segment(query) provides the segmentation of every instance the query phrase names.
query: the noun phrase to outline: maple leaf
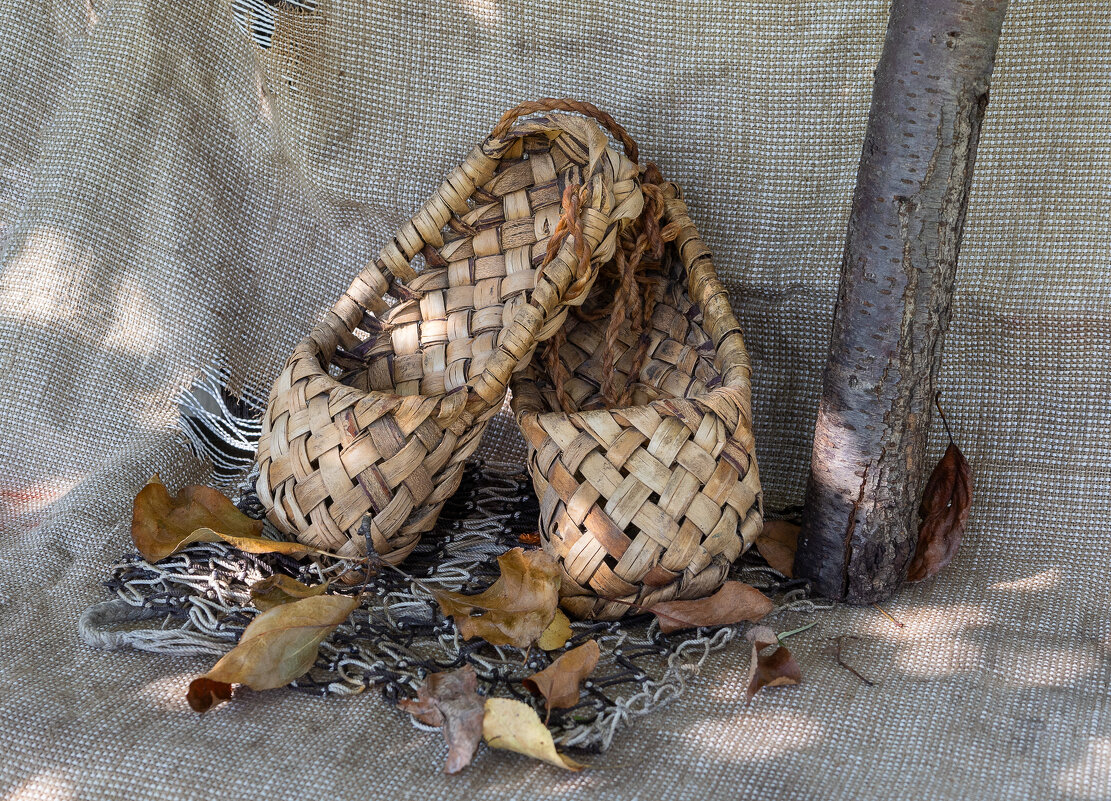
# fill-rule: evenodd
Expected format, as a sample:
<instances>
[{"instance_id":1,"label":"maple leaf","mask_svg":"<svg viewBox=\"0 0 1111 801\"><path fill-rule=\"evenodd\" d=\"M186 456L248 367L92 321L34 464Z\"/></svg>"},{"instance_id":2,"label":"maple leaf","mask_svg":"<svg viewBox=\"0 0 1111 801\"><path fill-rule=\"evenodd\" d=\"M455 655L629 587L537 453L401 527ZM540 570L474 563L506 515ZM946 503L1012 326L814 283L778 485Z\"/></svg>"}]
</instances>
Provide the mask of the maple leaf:
<instances>
[{"instance_id":1,"label":"maple leaf","mask_svg":"<svg viewBox=\"0 0 1111 801\"><path fill-rule=\"evenodd\" d=\"M556 616L560 581L559 566L555 559L541 550L526 551L515 547L497 558L501 576L482 593L474 595L439 590L433 593L444 614L452 616L465 641L479 637L494 645L511 645L524 649L536 642Z\"/></svg>"},{"instance_id":2,"label":"maple leaf","mask_svg":"<svg viewBox=\"0 0 1111 801\"><path fill-rule=\"evenodd\" d=\"M472 666L468 665L454 671L429 674L419 688L417 698L398 701L399 707L427 725L440 726L450 750L443 770L449 774L457 773L470 763L483 736L484 700L477 694L477 677Z\"/></svg>"},{"instance_id":3,"label":"maple leaf","mask_svg":"<svg viewBox=\"0 0 1111 801\"><path fill-rule=\"evenodd\" d=\"M296 556L323 552L299 543L272 540L261 536L263 523L245 516L225 495L210 487L193 485L184 487L177 495L171 495L156 474L136 496L133 506L132 536L135 546L146 561L153 563L172 555L191 543L224 541L241 550L252 553L281 553Z\"/></svg>"}]
</instances>

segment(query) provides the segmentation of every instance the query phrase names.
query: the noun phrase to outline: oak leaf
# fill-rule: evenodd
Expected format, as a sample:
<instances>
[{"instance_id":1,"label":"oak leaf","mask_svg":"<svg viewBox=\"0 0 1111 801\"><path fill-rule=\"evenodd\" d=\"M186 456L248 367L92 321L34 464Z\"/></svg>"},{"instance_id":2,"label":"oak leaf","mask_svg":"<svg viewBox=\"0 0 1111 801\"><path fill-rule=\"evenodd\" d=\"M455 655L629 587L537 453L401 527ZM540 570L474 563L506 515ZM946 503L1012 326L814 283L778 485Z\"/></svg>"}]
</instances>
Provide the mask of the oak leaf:
<instances>
[{"instance_id":1,"label":"oak leaf","mask_svg":"<svg viewBox=\"0 0 1111 801\"><path fill-rule=\"evenodd\" d=\"M738 581L728 581L715 593L709 597L693 600L668 601L655 604L647 610L657 616L661 633L665 634L688 628L734 624L743 621L758 621L775 608L775 604L757 589Z\"/></svg>"},{"instance_id":2,"label":"oak leaf","mask_svg":"<svg viewBox=\"0 0 1111 801\"><path fill-rule=\"evenodd\" d=\"M793 577L793 565L797 548L800 526L785 520L773 520L765 522L762 530L755 543L758 552L772 568L789 578Z\"/></svg>"},{"instance_id":3,"label":"oak leaf","mask_svg":"<svg viewBox=\"0 0 1111 801\"><path fill-rule=\"evenodd\" d=\"M325 592L329 586L327 582L319 585L307 585L285 574L276 573L253 584L250 588L250 595L253 605L261 611L266 611L280 605L305 598L319 595Z\"/></svg>"},{"instance_id":4,"label":"oak leaf","mask_svg":"<svg viewBox=\"0 0 1111 801\"><path fill-rule=\"evenodd\" d=\"M172 555L193 542L226 542L241 550L252 553L281 553L296 556L323 552L299 543L272 540L261 536L264 523L246 516L225 496L213 488L194 485L186 486L176 495L172 496L156 474L136 496L133 507L132 536L135 546L146 561L153 563Z\"/></svg>"},{"instance_id":5,"label":"oak leaf","mask_svg":"<svg viewBox=\"0 0 1111 801\"><path fill-rule=\"evenodd\" d=\"M752 643L752 653L746 697L746 703L750 703L757 692L766 687L797 685L802 679L800 668L787 648L779 644L779 640L770 628L763 626L757 626L746 635ZM772 646L777 646L774 650L768 651Z\"/></svg>"},{"instance_id":6,"label":"oak leaf","mask_svg":"<svg viewBox=\"0 0 1111 801\"><path fill-rule=\"evenodd\" d=\"M561 610L557 609L555 615L550 623L537 640L538 647L546 651L558 650L563 647L572 636L572 631L569 619Z\"/></svg>"},{"instance_id":7,"label":"oak leaf","mask_svg":"<svg viewBox=\"0 0 1111 801\"><path fill-rule=\"evenodd\" d=\"M523 680L523 684L531 693L544 697L548 710L573 707L579 702L581 682L593 672L600 658L600 648L596 641L590 640L561 655L546 668Z\"/></svg>"},{"instance_id":8,"label":"oak leaf","mask_svg":"<svg viewBox=\"0 0 1111 801\"><path fill-rule=\"evenodd\" d=\"M560 754L556 749L552 735L531 706L517 700L505 698L486 698L483 726L483 738L489 747L513 751L571 771L580 771L586 766L565 755Z\"/></svg>"},{"instance_id":9,"label":"oak leaf","mask_svg":"<svg viewBox=\"0 0 1111 801\"><path fill-rule=\"evenodd\" d=\"M917 549L908 571L907 581L914 582L934 576L950 562L957 552L967 522L972 496L972 480L969 464L955 443L951 442L928 479L919 510L921 520Z\"/></svg>"},{"instance_id":10,"label":"oak leaf","mask_svg":"<svg viewBox=\"0 0 1111 801\"><path fill-rule=\"evenodd\" d=\"M458 592L438 591L433 593L444 614L452 616L465 641L479 637L494 645L511 645L524 649L534 644L556 616L560 579L559 566L555 559L541 550L526 551L517 547L497 557L501 576L483 592L476 595L466 595Z\"/></svg>"},{"instance_id":11,"label":"oak leaf","mask_svg":"<svg viewBox=\"0 0 1111 801\"><path fill-rule=\"evenodd\" d=\"M230 684L243 684L255 690L271 689L283 686L305 674L315 662L320 643L359 606L358 597L338 595L320 595L283 604L261 613L246 627L236 647L222 657L210 671L190 684L187 699L195 711L202 712L230 697Z\"/></svg>"},{"instance_id":12,"label":"oak leaf","mask_svg":"<svg viewBox=\"0 0 1111 801\"><path fill-rule=\"evenodd\" d=\"M446 773L453 775L469 765L483 737L484 700L477 694L477 677L473 668L469 665L454 671L429 674L418 690L417 699L403 699L397 703L399 707L427 725L440 726L450 749L444 768Z\"/></svg>"}]
</instances>

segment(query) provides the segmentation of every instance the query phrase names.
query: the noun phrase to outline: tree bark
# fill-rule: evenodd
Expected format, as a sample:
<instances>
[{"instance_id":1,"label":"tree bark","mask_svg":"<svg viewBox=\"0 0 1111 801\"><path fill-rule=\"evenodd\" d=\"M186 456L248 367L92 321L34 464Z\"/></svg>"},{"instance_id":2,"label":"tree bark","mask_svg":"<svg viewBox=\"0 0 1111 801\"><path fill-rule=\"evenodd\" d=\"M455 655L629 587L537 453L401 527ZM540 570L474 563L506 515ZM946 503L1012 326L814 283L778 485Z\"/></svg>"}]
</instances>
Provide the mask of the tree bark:
<instances>
[{"instance_id":1,"label":"tree bark","mask_svg":"<svg viewBox=\"0 0 1111 801\"><path fill-rule=\"evenodd\" d=\"M810 579L820 594L852 603L872 603L887 597L900 585L917 543L915 513L926 472L925 458L933 395L948 324L959 250L980 129L987 103L989 81L1008 0L893 0L882 56L877 67L869 120L853 199L831 342L815 434L805 510L794 573Z\"/></svg>"}]
</instances>

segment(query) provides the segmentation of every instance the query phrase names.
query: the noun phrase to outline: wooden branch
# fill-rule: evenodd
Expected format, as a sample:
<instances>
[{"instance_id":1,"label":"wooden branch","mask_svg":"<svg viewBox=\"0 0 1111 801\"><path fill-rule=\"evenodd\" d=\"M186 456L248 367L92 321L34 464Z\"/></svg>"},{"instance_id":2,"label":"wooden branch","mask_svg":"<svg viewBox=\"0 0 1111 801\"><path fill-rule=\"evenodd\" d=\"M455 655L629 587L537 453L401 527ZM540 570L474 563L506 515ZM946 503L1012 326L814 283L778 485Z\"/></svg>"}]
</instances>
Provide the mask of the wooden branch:
<instances>
[{"instance_id":1,"label":"wooden branch","mask_svg":"<svg viewBox=\"0 0 1111 801\"><path fill-rule=\"evenodd\" d=\"M926 471L925 458L934 387L940 364L979 134L987 102L989 81L1008 0L893 0L883 52L876 71L870 115L853 200L831 343L815 435L804 519L795 564L795 575L812 579L817 592L861 605L885 599L899 586L916 546L915 512Z\"/></svg>"}]
</instances>

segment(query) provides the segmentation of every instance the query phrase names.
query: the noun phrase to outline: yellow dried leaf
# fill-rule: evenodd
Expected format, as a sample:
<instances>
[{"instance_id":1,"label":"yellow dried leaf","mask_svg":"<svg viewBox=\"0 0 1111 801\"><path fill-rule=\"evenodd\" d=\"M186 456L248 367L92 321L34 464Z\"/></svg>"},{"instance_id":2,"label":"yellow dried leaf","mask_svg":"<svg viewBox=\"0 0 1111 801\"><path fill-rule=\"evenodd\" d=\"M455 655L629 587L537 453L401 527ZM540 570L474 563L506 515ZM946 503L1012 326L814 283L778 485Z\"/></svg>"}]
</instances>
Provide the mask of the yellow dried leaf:
<instances>
[{"instance_id":1,"label":"yellow dried leaf","mask_svg":"<svg viewBox=\"0 0 1111 801\"><path fill-rule=\"evenodd\" d=\"M558 752L551 734L533 708L522 702L506 698L488 698L485 703L485 714L483 722L483 738L489 747L513 751L572 771L580 771L586 766Z\"/></svg>"},{"instance_id":2,"label":"yellow dried leaf","mask_svg":"<svg viewBox=\"0 0 1111 801\"><path fill-rule=\"evenodd\" d=\"M359 606L358 598L339 595L320 595L280 605L260 614L247 626L235 648L221 658L207 674L191 683L187 698L194 711L203 712L230 696L230 684L244 684L256 690L272 689L283 686L305 674L315 662L320 643Z\"/></svg>"},{"instance_id":3,"label":"yellow dried leaf","mask_svg":"<svg viewBox=\"0 0 1111 801\"><path fill-rule=\"evenodd\" d=\"M554 618L538 639L537 644L542 650L549 651L557 650L563 647L572 635L572 631L569 619L561 610L557 609Z\"/></svg>"},{"instance_id":4,"label":"yellow dried leaf","mask_svg":"<svg viewBox=\"0 0 1111 801\"><path fill-rule=\"evenodd\" d=\"M471 596L456 592L436 591L434 595L444 614L452 616L458 629L466 640L479 637L494 645L511 645L524 649L535 643L552 621L557 610L560 575L558 564L555 559L541 550L525 551L521 548L515 548L497 557L501 576L482 593Z\"/></svg>"}]
</instances>

